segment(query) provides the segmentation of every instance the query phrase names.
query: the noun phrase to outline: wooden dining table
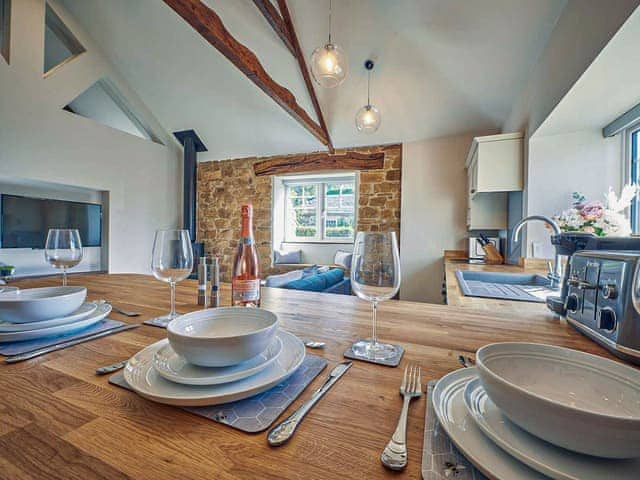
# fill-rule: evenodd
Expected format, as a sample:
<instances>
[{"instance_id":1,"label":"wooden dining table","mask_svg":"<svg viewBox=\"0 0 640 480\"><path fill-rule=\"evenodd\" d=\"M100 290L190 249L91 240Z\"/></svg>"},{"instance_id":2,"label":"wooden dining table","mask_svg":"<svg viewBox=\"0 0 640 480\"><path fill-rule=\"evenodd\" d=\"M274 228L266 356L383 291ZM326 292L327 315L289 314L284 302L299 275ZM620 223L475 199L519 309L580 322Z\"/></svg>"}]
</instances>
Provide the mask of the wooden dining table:
<instances>
[{"instance_id":1,"label":"wooden dining table","mask_svg":"<svg viewBox=\"0 0 640 480\"><path fill-rule=\"evenodd\" d=\"M158 404L108 383L108 376L96 376L95 368L126 359L167 334L164 329L144 325L138 328L81 344L20 363L0 365L0 479L221 479L335 479L420 478L426 400L424 395L410 405L408 424L409 464L402 473L385 470L379 457L395 428L402 403L399 388L405 366L411 362L421 365L423 384L459 368L458 354L473 356L478 347L497 341L530 341L570 347L612 358L606 351L545 310L528 310L522 314L480 311L438 305L391 300L378 305L378 337L384 341L402 345L406 351L398 369L357 361L308 415L293 438L281 447L269 447L265 432L250 435L175 407ZM326 349L307 352L325 357L330 364L282 415L286 416L317 388L353 341L371 334L371 306L355 297L263 287L262 306L278 314L282 327L303 339L326 342ZM70 284L87 286L89 300L106 299L118 307L142 313L134 319L113 312L109 317L134 324L168 312L169 287L150 276L131 274L79 274L70 276ZM198 309L196 281L186 279L177 286L177 311L184 313ZM11 282L21 288L60 285L60 276ZM230 286L222 285L222 305L230 304Z\"/></svg>"}]
</instances>

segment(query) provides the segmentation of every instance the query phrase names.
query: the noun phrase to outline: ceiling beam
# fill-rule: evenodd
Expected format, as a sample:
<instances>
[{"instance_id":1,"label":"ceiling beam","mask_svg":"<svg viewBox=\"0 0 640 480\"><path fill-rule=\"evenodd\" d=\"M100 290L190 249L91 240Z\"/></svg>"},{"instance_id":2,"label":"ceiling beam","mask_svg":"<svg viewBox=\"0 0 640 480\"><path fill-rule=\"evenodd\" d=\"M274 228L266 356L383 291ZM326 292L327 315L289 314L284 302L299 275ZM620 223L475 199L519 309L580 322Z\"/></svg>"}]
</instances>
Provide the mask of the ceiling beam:
<instances>
[{"instance_id":1,"label":"ceiling beam","mask_svg":"<svg viewBox=\"0 0 640 480\"><path fill-rule=\"evenodd\" d=\"M278 5L285 25L289 33L290 38L294 48L295 52L294 54L297 60L308 92L311 99L317 117L321 127L328 141L327 145L329 152L333 154L335 152L318 100L306 63L289 11L286 0L278 0ZM265 0L269 3L269 0Z\"/></svg>"},{"instance_id":2,"label":"ceiling beam","mask_svg":"<svg viewBox=\"0 0 640 480\"><path fill-rule=\"evenodd\" d=\"M262 66L257 57L251 50L236 40L226 28L217 14L200 0L165 0L163 1L190 25L207 41L230 61L256 85L324 145L330 145L330 141L324 130L309 115L297 102L295 96L286 88L274 81Z\"/></svg>"},{"instance_id":3,"label":"ceiling beam","mask_svg":"<svg viewBox=\"0 0 640 480\"><path fill-rule=\"evenodd\" d=\"M327 170L365 170L382 169L384 166L384 152L367 153L351 152L346 152L342 154L330 154L322 153L299 154L273 158L256 162L253 166L255 175L257 176L291 174L292 173L315 172Z\"/></svg>"},{"instance_id":4,"label":"ceiling beam","mask_svg":"<svg viewBox=\"0 0 640 480\"><path fill-rule=\"evenodd\" d=\"M295 56L296 52L292 42L290 34L281 15L270 0L253 0L254 3L261 12L267 21L278 35L290 52Z\"/></svg>"}]
</instances>

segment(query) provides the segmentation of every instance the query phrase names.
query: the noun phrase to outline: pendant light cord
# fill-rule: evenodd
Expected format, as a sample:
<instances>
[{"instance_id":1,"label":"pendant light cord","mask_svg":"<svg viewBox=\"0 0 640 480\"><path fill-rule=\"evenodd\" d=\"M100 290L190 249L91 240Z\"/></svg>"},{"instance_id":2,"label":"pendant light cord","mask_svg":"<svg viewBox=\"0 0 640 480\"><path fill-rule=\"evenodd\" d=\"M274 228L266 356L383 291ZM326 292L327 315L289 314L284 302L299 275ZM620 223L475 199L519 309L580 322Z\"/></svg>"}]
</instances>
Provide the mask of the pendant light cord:
<instances>
[{"instance_id":1,"label":"pendant light cord","mask_svg":"<svg viewBox=\"0 0 640 480\"><path fill-rule=\"evenodd\" d=\"M329 0L329 39L328 43L331 44L331 33L332 15L332 0Z\"/></svg>"},{"instance_id":2,"label":"pendant light cord","mask_svg":"<svg viewBox=\"0 0 640 480\"><path fill-rule=\"evenodd\" d=\"M370 78L371 70L368 70L368 80L367 97L367 106L370 106Z\"/></svg>"}]
</instances>

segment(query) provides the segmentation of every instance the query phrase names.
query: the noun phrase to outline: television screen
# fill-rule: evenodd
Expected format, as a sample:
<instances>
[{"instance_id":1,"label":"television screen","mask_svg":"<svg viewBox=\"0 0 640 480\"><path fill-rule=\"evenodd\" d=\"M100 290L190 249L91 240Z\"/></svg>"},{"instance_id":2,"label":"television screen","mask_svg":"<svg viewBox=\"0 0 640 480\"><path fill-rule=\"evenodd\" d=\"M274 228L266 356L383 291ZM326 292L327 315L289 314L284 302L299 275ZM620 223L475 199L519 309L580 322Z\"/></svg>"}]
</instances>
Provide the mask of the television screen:
<instances>
[{"instance_id":1,"label":"television screen","mask_svg":"<svg viewBox=\"0 0 640 480\"><path fill-rule=\"evenodd\" d=\"M1 205L0 248L44 248L47 234L50 228L74 228L79 230L80 235L83 246L101 246L102 222L102 205L67 201L25 197L3 194L0 199Z\"/></svg>"}]
</instances>

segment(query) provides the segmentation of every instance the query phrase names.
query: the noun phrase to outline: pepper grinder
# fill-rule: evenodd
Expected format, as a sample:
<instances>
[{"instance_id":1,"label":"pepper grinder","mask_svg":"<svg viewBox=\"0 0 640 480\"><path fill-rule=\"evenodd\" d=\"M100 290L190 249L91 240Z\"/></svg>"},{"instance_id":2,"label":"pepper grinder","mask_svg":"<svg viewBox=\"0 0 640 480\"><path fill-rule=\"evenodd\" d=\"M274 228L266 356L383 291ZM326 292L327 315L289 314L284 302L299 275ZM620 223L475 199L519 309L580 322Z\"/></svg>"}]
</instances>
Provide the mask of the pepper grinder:
<instances>
[{"instance_id":1,"label":"pepper grinder","mask_svg":"<svg viewBox=\"0 0 640 480\"><path fill-rule=\"evenodd\" d=\"M219 269L219 261L217 257L213 257L208 260L208 264L207 264L210 282L210 295L208 299L208 303L209 307L214 308L220 306L220 295L219 286L220 282Z\"/></svg>"},{"instance_id":2,"label":"pepper grinder","mask_svg":"<svg viewBox=\"0 0 640 480\"><path fill-rule=\"evenodd\" d=\"M198 281L198 305L202 305L206 308L208 308L208 304L207 285L209 274L208 272L209 268L209 259L205 256L200 257L197 271Z\"/></svg>"}]
</instances>

